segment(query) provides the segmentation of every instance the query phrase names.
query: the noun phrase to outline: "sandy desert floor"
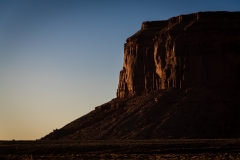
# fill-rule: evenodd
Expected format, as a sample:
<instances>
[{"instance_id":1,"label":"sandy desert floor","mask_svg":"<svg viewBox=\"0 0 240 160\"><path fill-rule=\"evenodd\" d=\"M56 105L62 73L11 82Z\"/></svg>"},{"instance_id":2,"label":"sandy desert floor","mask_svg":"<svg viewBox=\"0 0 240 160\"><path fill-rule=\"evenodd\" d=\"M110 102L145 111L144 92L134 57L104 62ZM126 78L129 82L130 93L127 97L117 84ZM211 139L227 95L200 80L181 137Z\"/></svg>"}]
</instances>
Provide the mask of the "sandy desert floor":
<instances>
[{"instance_id":1,"label":"sandy desert floor","mask_svg":"<svg viewBox=\"0 0 240 160\"><path fill-rule=\"evenodd\" d=\"M47 159L240 159L240 140L236 139L179 139L173 139L169 140L113 140L81 141L0 141L0 160L9 159L25 159L23 160L32 159L44 160Z\"/></svg>"}]
</instances>

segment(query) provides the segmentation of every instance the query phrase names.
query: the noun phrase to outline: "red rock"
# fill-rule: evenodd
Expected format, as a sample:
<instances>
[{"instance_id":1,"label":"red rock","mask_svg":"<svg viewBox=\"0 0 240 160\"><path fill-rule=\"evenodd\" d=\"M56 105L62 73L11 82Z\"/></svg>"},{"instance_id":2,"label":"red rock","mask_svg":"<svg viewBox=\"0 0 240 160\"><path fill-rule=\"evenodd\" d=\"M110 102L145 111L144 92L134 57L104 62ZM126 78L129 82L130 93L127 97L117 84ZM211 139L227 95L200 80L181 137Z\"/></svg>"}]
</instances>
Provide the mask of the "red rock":
<instances>
[{"instance_id":1,"label":"red rock","mask_svg":"<svg viewBox=\"0 0 240 160\"><path fill-rule=\"evenodd\" d=\"M150 139L173 138L238 138L240 134L240 91L240 12L200 12L198 13L178 16L165 21L143 22L141 30L136 33L128 39L124 46L124 63L123 68L120 72L119 83L117 93L117 98L95 108L95 110L81 117L74 121L42 138L44 140L60 139L65 140L108 139Z\"/></svg>"},{"instance_id":2,"label":"red rock","mask_svg":"<svg viewBox=\"0 0 240 160\"><path fill-rule=\"evenodd\" d=\"M177 17L173 17L166 21L143 22L141 30L129 38L124 46L124 63L122 71L120 73L119 84L116 97L120 98L137 95L150 91L171 88L184 88L201 85L201 86L220 87L239 87L240 59L240 12L200 12L195 14L185 15L181 15Z\"/></svg>"}]
</instances>

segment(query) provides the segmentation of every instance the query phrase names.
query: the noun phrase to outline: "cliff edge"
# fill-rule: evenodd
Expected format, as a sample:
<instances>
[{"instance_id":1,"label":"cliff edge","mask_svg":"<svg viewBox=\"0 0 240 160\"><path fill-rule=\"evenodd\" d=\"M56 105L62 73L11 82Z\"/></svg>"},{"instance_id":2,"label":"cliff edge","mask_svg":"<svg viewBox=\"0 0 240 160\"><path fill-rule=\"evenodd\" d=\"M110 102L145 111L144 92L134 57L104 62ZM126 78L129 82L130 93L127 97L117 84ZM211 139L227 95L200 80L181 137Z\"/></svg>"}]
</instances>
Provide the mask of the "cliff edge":
<instances>
[{"instance_id":1,"label":"cliff edge","mask_svg":"<svg viewBox=\"0 0 240 160\"><path fill-rule=\"evenodd\" d=\"M240 77L240 19L240 12L199 12L193 14L177 16L164 21L143 22L140 30L132 36L128 38L124 46L124 59L123 68L120 73L119 83L116 97L121 98L131 96L140 95L147 92L170 88L177 88L181 89L199 85L209 87L239 87Z\"/></svg>"},{"instance_id":2,"label":"cliff edge","mask_svg":"<svg viewBox=\"0 0 240 160\"><path fill-rule=\"evenodd\" d=\"M165 21L161 21L143 22L140 30L126 40L124 47L124 57L123 68L120 72L118 89L117 90L117 97L106 103L96 107L93 111L79 118L60 129L53 131L41 139L44 140L72 140L117 139L150 139L173 138L239 138L240 134L240 42L240 12L200 12L192 14L176 16Z\"/></svg>"}]
</instances>

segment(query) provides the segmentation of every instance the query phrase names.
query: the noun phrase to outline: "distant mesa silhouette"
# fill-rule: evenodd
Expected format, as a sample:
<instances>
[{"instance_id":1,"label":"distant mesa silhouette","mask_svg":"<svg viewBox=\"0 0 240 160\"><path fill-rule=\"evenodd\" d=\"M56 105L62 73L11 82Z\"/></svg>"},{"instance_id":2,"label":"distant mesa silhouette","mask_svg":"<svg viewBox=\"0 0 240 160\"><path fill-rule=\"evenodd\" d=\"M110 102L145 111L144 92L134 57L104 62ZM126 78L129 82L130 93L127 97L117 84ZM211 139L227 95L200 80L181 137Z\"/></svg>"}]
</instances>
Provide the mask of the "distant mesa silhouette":
<instances>
[{"instance_id":1,"label":"distant mesa silhouette","mask_svg":"<svg viewBox=\"0 0 240 160\"><path fill-rule=\"evenodd\" d=\"M239 88L240 84L240 12L199 12L191 14L173 17L165 21L159 21L143 22L140 30L126 40L124 47L124 59L123 68L120 72L119 81L116 98L102 105L98 106L94 110L70 123L60 129L54 131L42 138L42 140L75 140L118 139L150 139L173 138L238 138L240 135L240 102Z\"/></svg>"}]
</instances>

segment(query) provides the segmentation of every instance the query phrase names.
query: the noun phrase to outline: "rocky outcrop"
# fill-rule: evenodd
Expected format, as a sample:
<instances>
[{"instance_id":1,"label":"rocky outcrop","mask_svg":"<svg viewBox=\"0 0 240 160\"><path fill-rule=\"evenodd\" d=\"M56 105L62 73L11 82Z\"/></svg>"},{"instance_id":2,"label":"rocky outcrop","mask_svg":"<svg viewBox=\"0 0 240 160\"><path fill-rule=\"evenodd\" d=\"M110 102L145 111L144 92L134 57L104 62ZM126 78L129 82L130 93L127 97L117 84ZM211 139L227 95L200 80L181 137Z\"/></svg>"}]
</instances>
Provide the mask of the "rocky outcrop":
<instances>
[{"instance_id":1,"label":"rocky outcrop","mask_svg":"<svg viewBox=\"0 0 240 160\"><path fill-rule=\"evenodd\" d=\"M240 12L199 12L199 13L174 17L166 21L144 22L140 31L129 38L124 46L124 61L123 68L120 74L117 97L106 103L96 107L94 110L61 128L43 137L42 140L75 140L118 139L150 139L173 138L239 138L240 132L240 42Z\"/></svg>"},{"instance_id":2,"label":"rocky outcrop","mask_svg":"<svg viewBox=\"0 0 240 160\"><path fill-rule=\"evenodd\" d=\"M117 93L117 97L120 98L137 95L150 91L171 88L184 88L201 85L199 86L217 87L221 86L230 87L239 87L240 79L240 12L198 12L198 13L173 17L166 21L143 22L141 30L136 33L127 40L124 46L124 59L123 68L120 73L119 82Z\"/></svg>"}]
</instances>

